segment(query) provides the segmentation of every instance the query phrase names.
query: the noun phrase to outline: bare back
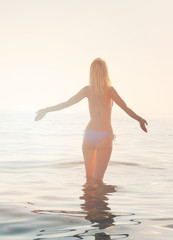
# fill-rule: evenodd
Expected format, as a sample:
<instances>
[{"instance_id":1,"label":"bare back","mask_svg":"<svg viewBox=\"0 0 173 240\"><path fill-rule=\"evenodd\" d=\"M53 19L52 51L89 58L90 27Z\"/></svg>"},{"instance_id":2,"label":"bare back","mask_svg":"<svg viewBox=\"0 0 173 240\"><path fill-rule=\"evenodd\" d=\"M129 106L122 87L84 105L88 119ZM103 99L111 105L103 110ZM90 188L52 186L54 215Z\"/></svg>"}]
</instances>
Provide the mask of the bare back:
<instances>
[{"instance_id":1,"label":"bare back","mask_svg":"<svg viewBox=\"0 0 173 240\"><path fill-rule=\"evenodd\" d=\"M110 92L110 88L107 88L104 93L100 93L99 95L94 94L88 86L88 93L87 95L89 108L90 116L90 121L87 126L86 129L87 129L112 132L111 119L112 104L112 100Z\"/></svg>"}]
</instances>

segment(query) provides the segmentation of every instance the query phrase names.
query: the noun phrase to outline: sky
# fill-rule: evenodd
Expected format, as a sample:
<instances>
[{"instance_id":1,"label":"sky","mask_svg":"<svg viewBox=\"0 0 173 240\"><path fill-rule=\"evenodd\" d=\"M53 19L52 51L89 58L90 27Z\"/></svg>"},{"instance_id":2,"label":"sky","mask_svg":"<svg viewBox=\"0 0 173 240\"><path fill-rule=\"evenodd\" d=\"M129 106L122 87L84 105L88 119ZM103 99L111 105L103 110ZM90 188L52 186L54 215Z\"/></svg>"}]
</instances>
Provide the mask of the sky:
<instances>
[{"instance_id":1,"label":"sky","mask_svg":"<svg viewBox=\"0 0 173 240\"><path fill-rule=\"evenodd\" d=\"M0 110L10 110L35 111L41 108L53 105L67 100L76 93L89 82L89 68L91 63L95 58L99 57L105 60L108 66L110 78L113 86L129 107L138 113L173 113L173 100L172 96L173 86L173 0L64 0L0 0ZM84 100L71 108L82 112L88 101Z\"/></svg>"}]
</instances>

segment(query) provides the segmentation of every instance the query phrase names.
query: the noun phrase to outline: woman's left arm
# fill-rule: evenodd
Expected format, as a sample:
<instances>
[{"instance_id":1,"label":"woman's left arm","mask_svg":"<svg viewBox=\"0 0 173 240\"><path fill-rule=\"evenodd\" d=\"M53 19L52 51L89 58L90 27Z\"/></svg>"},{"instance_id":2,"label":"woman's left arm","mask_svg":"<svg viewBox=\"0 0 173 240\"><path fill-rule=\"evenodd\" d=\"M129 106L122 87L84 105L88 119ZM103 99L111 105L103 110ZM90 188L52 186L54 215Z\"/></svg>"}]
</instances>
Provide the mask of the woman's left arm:
<instances>
[{"instance_id":1,"label":"woman's left arm","mask_svg":"<svg viewBox=\"0 0 173 240\"><path fill-rule=\"evenodd\" d=\"M68 100L66 101L53 106L38 110L36 113L38 115L35 117L35 121L41 120L46 114L46 113L55 111L59 111L60 110L71 106L77 103L83 99L83 98L87 97L88 90L88 86L87 86L83 88L76 94Z\"/></svg>"}]
</instances>

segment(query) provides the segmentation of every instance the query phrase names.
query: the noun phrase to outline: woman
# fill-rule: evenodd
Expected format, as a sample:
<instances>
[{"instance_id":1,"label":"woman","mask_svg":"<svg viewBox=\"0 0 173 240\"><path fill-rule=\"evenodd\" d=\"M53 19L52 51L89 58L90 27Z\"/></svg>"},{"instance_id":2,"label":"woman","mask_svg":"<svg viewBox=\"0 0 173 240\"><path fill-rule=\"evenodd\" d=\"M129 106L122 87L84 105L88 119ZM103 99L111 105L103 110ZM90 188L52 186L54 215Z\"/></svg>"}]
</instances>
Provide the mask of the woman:
<instances>
[{"instance_id":1,"label":"woman","mask_svg":"<svg viewBox=\"0 0 173 240\"><path fill-rule=\"evenodd\" d=\"M111 124L111 113L113 101L119 106L131 117L138 121L142 130L147 131L145 124L147 124L146 120L145 120L133 112L126 104L111 85L106 64L102 59L98 58L91 63L90 69L90 77L89 86L86 86L83 88L75 95L67 101L50 107L39 110L35 119L36 121L42 119L46 113L63 109L77 103L86 97L87 97L89 106L90 116L90 121L87 126L84 135L82 149L85 162L86 176L87 182L102 182L111 154L112 150L112 144L114 136Z\"/></svg>"}]
</instances>

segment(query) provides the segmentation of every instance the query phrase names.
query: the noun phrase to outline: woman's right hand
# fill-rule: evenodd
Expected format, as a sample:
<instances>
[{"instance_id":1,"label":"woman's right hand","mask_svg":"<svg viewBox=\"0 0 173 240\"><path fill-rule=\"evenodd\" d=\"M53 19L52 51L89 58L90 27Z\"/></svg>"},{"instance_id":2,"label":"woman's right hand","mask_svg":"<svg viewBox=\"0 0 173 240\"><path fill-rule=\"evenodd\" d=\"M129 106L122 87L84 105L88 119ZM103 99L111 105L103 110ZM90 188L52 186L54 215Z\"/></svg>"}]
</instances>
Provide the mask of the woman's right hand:
<instances>
[{"instance_id":1,"label":"woman's right hand","mask_svg":"<svg viewBox=\"0 0 173 240\"><path fill-rule=\"evenodd\" d=\"M141 118L141 120L139 121L141 129L146 132L147 132L146 124L147 126L148 124L146 120Z\"/></svg>"},{"instance_id":2,"label":"woman's right hand","mask_svg":"<svg viewBox=\"0 0 173 240\"><path fill-rule=\"evenodd\" d=\"M36 114L37 114L35 118L35 122L36 121L40 120L46 115L47 111L46 109L41 109L37 111Z\"/></svg>"}]
</instances>

